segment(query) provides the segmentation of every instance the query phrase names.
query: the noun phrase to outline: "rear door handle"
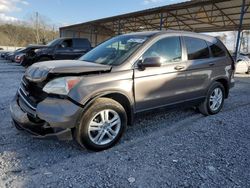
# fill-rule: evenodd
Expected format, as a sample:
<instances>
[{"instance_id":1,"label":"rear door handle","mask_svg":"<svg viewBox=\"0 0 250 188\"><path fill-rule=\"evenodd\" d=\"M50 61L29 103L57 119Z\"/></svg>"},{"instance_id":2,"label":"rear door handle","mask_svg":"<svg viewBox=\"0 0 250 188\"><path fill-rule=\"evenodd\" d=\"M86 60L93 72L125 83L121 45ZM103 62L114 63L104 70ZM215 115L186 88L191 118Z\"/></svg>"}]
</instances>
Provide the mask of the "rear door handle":
<instances>
[{"instance_id":1,"label":"rear door handle","mask_svg":"<svg viewBox=\"0 0 250 188\"><path fill-rule=\"evenodd\" d=\"M214 66L216 64L214 63L209 63L209 66Z\"/></svg>"},{"instance_id":2,"label":"rear door handle","mask_svg":"<svg viewBox=\"0 0 250 188\"><path fill-rule=\"evenodd\" d=\"M173 68L176 70L181 70L185 68L185 66L178 65Z\"/></svg>"}]
</instances>

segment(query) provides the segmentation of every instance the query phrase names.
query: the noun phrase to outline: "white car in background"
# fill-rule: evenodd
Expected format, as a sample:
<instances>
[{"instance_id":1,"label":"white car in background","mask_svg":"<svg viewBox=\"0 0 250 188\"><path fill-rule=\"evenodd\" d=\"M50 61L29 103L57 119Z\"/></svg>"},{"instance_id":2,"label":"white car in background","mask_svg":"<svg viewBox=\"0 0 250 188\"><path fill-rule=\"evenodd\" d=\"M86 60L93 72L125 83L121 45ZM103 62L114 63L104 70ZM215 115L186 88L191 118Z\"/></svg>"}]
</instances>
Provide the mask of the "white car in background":
<instances>
[{"instance_id":1,"label":"white car in background","mask_svg":"<svg viewBox=\"0 0 250 188\"><path fill-rule=\"evenodd\" d=\"M243 55L239 54L237 60L235 64L236 69L235 70L236 73L244 73L249 74L250 72L250 60L248 56Z\"/></svg>"}]
</instances>

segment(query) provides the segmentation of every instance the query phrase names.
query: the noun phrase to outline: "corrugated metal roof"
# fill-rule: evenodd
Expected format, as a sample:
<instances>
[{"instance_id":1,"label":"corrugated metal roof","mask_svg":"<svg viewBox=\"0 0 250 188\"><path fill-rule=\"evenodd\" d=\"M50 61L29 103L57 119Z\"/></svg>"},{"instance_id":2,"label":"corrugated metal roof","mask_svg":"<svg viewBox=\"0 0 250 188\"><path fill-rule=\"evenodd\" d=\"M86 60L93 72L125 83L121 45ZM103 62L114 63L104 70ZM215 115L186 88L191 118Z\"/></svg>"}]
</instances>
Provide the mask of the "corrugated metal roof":
<instances>
[{"instance_id":1,"label":"corrugated metal roof","mask_svg":"<svg viewBox=\"0 0 250 188\"><path fill-rule=\"evenodd\" d=\"M164 6L145 10L121 15L100 19L83 23L68 26L59 28L62 31L68 30L85 31L91 29L95 29L95 32L107 31L115 34L120 33L125 33L146 30L156 30L160 28L160 24L162 19L162 29L186 30L200 32L235 30L239 28L242 0L194 0L181 3ZM250 0L246 0L245 12L242 29L250 29L250 13L249 8L250 4Z\"/></svg>"}]
</instances>

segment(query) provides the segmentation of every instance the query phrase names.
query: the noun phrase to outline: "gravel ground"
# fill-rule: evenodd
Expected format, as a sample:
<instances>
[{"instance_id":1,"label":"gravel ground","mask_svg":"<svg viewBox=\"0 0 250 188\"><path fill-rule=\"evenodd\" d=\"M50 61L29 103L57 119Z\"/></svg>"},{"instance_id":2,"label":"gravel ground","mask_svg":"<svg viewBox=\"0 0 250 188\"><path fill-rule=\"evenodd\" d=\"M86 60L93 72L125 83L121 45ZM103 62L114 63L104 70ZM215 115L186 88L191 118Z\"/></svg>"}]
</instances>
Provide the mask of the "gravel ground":
<instances>
[{"instance_id":1,"label":"gravel ground","mask_svg":"<svg viewBox=\"0 0 250 188\"><path fill-rule=\"evenodd\" d=\"M0 60L0 132L0 187L143 187L250 187L250 80L250 76L244 75L236 75L236 87L232 90L221 113L213 116L205 117L191 109L179 109L172 111L159 110L142 114L137 117L135 125L129 128L120 143L114 147L106 151L95 153L81 148L74 142L65 142L54 140L43 140L35 139L23 132L17 131L11 124L9 109L9 104L17 89L24 69L17 65Z\"/></svg>"}]
</instances>

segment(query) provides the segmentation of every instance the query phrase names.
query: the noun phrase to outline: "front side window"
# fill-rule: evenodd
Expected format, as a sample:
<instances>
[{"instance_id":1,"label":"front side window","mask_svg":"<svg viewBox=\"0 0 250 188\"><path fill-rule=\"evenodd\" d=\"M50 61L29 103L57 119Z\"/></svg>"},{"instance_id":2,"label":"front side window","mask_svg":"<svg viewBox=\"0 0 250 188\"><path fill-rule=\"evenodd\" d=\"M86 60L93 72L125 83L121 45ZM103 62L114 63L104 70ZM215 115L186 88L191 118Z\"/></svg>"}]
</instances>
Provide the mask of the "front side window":
<instances>
[{"instance_id":1,"label":"front side window","mask_svg":"<svg viewBox=\"0 0 250 188\"><path fill-rule=\"evenodd\" d=\"M179 37L168 37L158 41L154 44L143 54L142 59L154 57L160 57L161 59L162 64L170 63L172 62L176 62L180 61L182 57L182 53L180 39Z\"/></svg>"},{"instance_id":2,"label":"front side window","mask_svg":"<svg viewBox=\"0 0 250 188\"><path fill-rule=\"evenodd\" d=\"M208 47L205 41L201 39L190 37L184 37L184 39L186 46L188 58L188 60L192 60L201 59L209 58L210 56Z\"/></svg>"},{"instance_id":3,"label":"front side window","mask_svg":"<svg viewBox=\"0 0 250 188\"><path fill-rule=\"evenodd\" d=\"M72 39L67 39L63 41L62 44L63 48L71 48L72 46Z\"/></svg>"},{"instance_id":4,"label":"front side window","mask_svg":"<svg viewBox=\"0 0 250 188\"><path fill-rule=\"evenodd\" d=\"M131 55L141 46L143 45L143 44L148 38L147 36L137 35L120 35L122 36L115 37L101 44L93 49L89 52L82 56L79 60L91 62L100 64L113 65L117 65L121 64Z\"/></svg>"}]
</instances>

